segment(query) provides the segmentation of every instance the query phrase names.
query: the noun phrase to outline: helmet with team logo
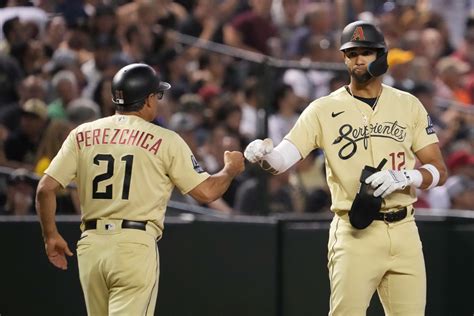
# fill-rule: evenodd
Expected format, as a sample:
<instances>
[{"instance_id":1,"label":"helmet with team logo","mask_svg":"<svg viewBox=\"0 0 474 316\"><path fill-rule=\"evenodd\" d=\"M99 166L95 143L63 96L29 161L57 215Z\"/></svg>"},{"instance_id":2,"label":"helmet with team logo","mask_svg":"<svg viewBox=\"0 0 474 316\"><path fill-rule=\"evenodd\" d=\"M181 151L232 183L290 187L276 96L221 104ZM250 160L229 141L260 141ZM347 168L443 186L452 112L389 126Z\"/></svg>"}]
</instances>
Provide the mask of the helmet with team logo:
<instances>
[{"instance_id":1,"label":"helmet with team logo","mask_svg":"<svg viewBox=\"0 0 474 316\"><path fill-rule=\"evenodd\" d=\"M386 50L386 46L383 34L381 32L375 25L369 22L363 21L358 21L348 24L343 30L341 36L341 45L340 50L343 51L350 48L359 47L365 47L369 48L382 49Z\"/></svg>"},{"instance_id":2,"label":"helmet with team logo","mask_svg":"<svg viewBox=\"0 0 474 316\"><path fill-rule=\"evenodd\" d=\"M356 21L347 25L343 30L341 36L341 42L340 51L344 51L347 49L359 47L377 49L378 51L376 60L369 64L368 71L374 77L384 74L388 70L387 57L387 47L382 32L372 23L364 21Z\"/></svg>"}]
</instances>

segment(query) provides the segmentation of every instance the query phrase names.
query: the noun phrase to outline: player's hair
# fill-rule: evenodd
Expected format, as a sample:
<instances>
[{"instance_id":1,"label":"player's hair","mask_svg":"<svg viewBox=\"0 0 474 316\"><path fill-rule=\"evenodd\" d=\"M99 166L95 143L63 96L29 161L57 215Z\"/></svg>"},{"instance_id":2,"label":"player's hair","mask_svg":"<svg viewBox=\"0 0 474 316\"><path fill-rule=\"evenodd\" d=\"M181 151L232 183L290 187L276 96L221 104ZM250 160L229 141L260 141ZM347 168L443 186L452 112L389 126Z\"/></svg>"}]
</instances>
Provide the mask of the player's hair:
<instances>
[{"instance_id":1,"label":"player's hair","mask_svg":"<svg viewBox=\"0 0 474 316\"><path fill-rule=\"evenodd\" d=\"M136 112L142 109L144 106L146 98L144 99L130 103L125 106L120 106L122 105L115 104L116 110L120 112Z\"/></svg>"}]
</instances>

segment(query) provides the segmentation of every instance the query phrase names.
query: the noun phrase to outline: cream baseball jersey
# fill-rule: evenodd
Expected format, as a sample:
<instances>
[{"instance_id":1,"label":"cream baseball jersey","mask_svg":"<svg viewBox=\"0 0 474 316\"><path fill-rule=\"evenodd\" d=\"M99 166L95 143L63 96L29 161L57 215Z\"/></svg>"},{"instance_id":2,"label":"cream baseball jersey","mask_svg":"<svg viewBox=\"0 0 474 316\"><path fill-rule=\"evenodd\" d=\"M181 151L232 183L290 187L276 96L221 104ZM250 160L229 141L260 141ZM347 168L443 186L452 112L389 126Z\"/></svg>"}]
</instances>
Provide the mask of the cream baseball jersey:
<instances>
[{"instance_id":1,"label":"cream baseball jersey","mask_svg":"<svg viewBox=\"0 0 474 316\"><path fill-rule=\"evenodd\" d=\"M133 115L115 115L80 125L71 132L45 173L57 180L62 186L66 186L74 179L77 183L81 204L83 221L101 218L111 218L141 221L152 221L162 229L167 202L175 184L184 195L210 176L203 171L188 146L180 136L173 131L162 128Z\"/></svg>"},{"instance_id":2,"label":"cream baseball jersey","mask_svg":"<svg viewBox=\"0 0 474 316\"><path fill-rule=\"evenodd\" d=\"M303 112L295 125L285 138L292 142L298 149L302 157L306 157L313 149L320 148L324 150L326 163L326 175L332 198L331 211L349 211L359 186L359 178L362 170L365 165L376 167L384 158L388 160L383 169L401 170L414 168L416 161L415 153L427 145L439 142L427 112L419 100L410 94L382 84L382 91L374 110L367 104L353 97L345 87L340 88L329 95L313 101ZM415 188L408 187L404 190L395 192L383 200L382 209L396 208L409 205L416 201Z\"/></svg>"}]
</instances>

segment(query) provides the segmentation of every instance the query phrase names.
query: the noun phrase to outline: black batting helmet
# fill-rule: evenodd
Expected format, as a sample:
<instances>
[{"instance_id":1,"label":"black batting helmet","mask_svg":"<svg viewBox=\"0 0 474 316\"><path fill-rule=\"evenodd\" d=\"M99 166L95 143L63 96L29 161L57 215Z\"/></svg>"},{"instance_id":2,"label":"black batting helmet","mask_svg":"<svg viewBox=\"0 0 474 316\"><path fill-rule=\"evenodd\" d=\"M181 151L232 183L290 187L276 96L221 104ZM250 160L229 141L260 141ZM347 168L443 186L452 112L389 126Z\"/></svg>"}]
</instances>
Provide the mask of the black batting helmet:
<instances>
[{"instance_id":1,"label":"black batting helmet","mask_svg":"<svg viewBox=\"0 0 474 316\"><path fill-rule=\"evenodd\" d=\"M382 49L386 50L386 46L383 35L379 29L373 24L369 22L363 21L358 21L348 24L343 30L341 36L341 45L340 50L343 51L350 48L359 47L365 47L369 48Z\"/></svg>"},{"instance_id":2,"label":"black batting helmet","mask_svg":"<svg viewBox=\"0 0 474 316\"><path fill-rule=\"evenodd\" d=\"M151 94L170 89L171 85L169 83L161 81L159 76L151 66L141 63L133 63L122 68L114 75L112 82L112 101L117 107L125 110L140 104Z\"/></svg>"},{"instance_id":3,"label":"black batting helmet","mask_svg":"<svg viewBox=\"0 0 474 316\"><path fill-rule=\"evenodd\" d=\"M341 42L340 51L344 51L351 48L359 47L376 49L378 50L377 59L368 65L368 71L371 76L376 77L385 73L388 69L387 56L387 47L382 32L372 23L364 21L358 21L348 24L343 30L341 36Z\"/></svg>"}]
</instances>

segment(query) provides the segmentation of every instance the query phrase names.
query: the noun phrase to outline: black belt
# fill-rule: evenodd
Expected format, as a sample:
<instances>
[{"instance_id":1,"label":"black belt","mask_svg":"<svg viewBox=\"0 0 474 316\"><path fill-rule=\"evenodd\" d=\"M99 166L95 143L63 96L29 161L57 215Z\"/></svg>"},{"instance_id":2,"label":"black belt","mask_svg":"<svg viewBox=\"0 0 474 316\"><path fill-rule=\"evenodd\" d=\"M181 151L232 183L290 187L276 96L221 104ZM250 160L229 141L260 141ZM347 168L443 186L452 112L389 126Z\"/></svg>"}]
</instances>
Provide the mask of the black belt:
<instances>
[{"instance_id":1,"label":"black belt","mask_svg":"<svg viewBox=\"0 0 474 316\"><path fill-rule=\"evenodd\" d=\"M399 221L405 218L406 218L408 212L407 211L407 207L405 207L395 212L384 213L380 212L376 214L374 219L377 220L381 220L386 222L390 222L390 223Z\"/></svg>"},{"instance_id":2,"label":"black belt","mask_svg":"<svg viewBox=\"0 0 474 316\"><path fill-rule=\"evenodd\" d=\"M147 222L145 221L139 221L123 220L121 225L121 229L122 228L136 229L146 231L146 226ZM88 220L90 221L86 221L84 225L85 229L86 230L97 229L97 220ZM110 224L105 223L103 227L107 230L109 229L107 225L112 225Z\"/></svg>"}]
</instances>

